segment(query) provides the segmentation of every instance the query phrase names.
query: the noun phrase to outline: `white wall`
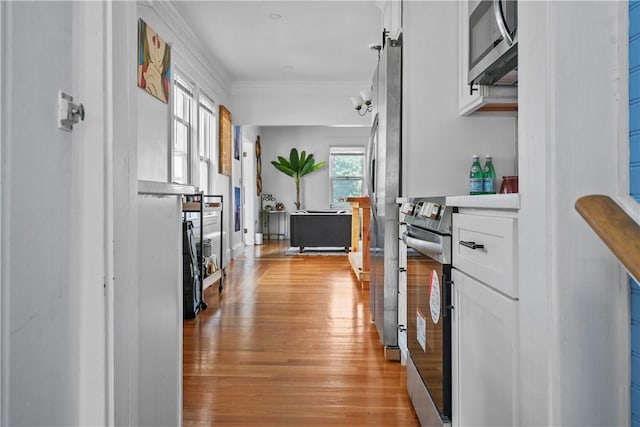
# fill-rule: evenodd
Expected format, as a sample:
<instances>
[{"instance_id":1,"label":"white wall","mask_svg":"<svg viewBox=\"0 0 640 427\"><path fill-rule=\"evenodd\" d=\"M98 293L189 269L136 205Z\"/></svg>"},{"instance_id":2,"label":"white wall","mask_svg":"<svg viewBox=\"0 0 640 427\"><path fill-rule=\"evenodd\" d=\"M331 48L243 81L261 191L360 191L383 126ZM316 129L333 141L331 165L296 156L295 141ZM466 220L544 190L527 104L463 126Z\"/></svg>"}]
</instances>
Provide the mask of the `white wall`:
<instances>
[{"instance_id":1,"label":"white wall","mask_svg":"<svg viewBox=\"0 0 640 427\"><path fill-rule=\"evenodd\" d=\"M246 125L271 126L320 126L343 125L366 125L370 124L370 118L357 116L349 97L357 95L363 90L370 87L371 81L361 82L331 82L311 84L282 84L256 83L252 84L240 82L234 83L232 93L232 103L235 123ZM371 75L373 75L375 60L372 65L362 64L367 68L371 67Z\"/></svg>"},{"instance_id":2,"label":"white wall","mask_svg":"<svg viewBox=\"0 0 640 427\"><path fill-rule=\"evenodd\" d=\"M143 180L163 182L171 182L171 176L169 164L171 142L171 112L170 105L164 103L136 86L134 93L137 102L138 120L137 124L138 146L138 161L137 170L139 179ZM141 16L161 37L169 37L168 32L160 23L155 14L149 13L147 8L143 8L146 13ZM171 71L175 73L175 68Z\"/></svg>"},{"instance_id":3,"label":"white wall","mask_svg":"<svg viewBox=\"0 0 640 427\"><path fill-rule=\"evenodd\" d=\"M435 2L404 2L403 67L403 144L402 196L409 197L439 195L459 195L468 194L468 178L473 154L492 155L497 176L514 175L516 170L516 120L513 114L492 113L461 117L458 112L458 26L458 2Z\"/></svg>"},{"instance_id":4,"label":"white wall","mask_svg":"<svg viewBox=\"0 0 640 427\"><path fill-rule=\"evenodd\" d=\"M325 167L302 178L301 183L301 209L329 209L330 199L329 162L329 150L331 146L367 146L370 130L366 128L316 127L292 126L294 127L263 127L261 136L262 150L263 193L273 194L277 201L283 202L286 210L290 212L295 210L295 202L296 196L294 179L275 169L271 162L281 156L288 159L291 148L297 148L299 152L304 150L309 154L313 154L317 162L324 161L328 163Z\"/></svg>"},{"instance_id":5,"label":"white wall","mask_svg":"<svg viewBox=\"0 0 640 427\"><path fill-rule=\"evenodd\" d=\"M617 262L573 208L576 198L586 194L617 194L619 170L618 142L626 137L627 128L620 126L619 116L626 110L626 2L520 2L519 8L519 159L521 206L519 217L520 264L521 414L522 425L629 425L629 328L627 286Z\"/></svg>"},{"instance_id":6,"label":"white wall","mask_svg":"<svg viewBox=\"0 0 640 427\"><path fill-rule=\"evenodd\" d=\"M78 187L74 157L78 155L72 134L56 129L58 90L72 91L75 87L72 63L74 50L72 17L75 9L72 3L3 3L1 7L2 55L1 110L3 127L1 131L2 171L0 194L2 198L2 258L1 262L2 352L0 359L2 364L2 425L77 425L79 418L79 342L78 275L77 222L79 210L76 198ZM44 79L42 66L48 63Z\"/></svg>"}]
</instances>

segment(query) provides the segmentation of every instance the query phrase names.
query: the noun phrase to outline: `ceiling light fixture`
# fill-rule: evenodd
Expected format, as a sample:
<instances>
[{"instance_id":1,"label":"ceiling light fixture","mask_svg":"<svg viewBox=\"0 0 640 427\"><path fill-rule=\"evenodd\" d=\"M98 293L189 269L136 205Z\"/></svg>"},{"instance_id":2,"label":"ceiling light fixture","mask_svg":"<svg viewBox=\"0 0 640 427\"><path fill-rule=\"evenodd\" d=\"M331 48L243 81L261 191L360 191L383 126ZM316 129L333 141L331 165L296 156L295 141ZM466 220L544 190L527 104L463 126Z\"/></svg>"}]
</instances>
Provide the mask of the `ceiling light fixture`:
<instances>
[{"instance_id":1,"label":"ceiling light fixture","mask_svg":"<svg viewBox=\"0 0 640 427\"><path fill-rule=\"evenodd\" d=\"M273 20L277 20L282 18L282 15L275 13L270 13L268 16L269 18Z\"/></svg>"},{"instance_id":2,"label":"ceiling light fixture","mask_svg":"<svg viewBox=\"0 0 640 427\"><path fill-rule=\"evenodd\" d=\"M372 94L371 90L367 89L360 92L361 95L352 97L350 99L355 109L360 116L364 116L368 112L372 112Z\"/></svg>"}]
</instances>

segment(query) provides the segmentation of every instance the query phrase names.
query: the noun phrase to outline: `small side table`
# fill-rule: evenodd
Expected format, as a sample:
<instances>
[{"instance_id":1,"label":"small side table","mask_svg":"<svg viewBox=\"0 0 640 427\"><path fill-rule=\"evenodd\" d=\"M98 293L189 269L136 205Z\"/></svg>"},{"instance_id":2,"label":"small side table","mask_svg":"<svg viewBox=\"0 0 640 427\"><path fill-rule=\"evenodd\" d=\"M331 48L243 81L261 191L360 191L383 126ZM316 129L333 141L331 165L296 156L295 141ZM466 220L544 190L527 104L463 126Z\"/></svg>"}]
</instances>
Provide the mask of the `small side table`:
<instances>
[{"instance_id":1,"label":"small side table","mask_svg":"<svg viewBox=\"0 0 640 427\"><path fill-rule=\"evenodd\" d=\"M286 218L287 218L285 210L270 210L266 211L262 211L263 219L262 223L263 227L263 233L266 240L271 240L272 236L275 236L276 240L282 240L286 239L287 233L287 223ZM275 220L275 233L271 232L271 224L272 220Z\"/></svg>"}]
</instances>

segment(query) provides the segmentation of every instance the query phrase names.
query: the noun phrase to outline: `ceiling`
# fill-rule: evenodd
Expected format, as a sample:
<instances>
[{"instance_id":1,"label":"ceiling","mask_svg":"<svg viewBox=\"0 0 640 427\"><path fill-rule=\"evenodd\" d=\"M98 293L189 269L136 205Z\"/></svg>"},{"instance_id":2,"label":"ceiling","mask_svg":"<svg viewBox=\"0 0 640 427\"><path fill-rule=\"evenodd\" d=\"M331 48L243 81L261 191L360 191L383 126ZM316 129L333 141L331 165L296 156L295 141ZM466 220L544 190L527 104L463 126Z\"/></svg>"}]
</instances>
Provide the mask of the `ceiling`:
<instances>
[{"instance_id":1,"label":"ceiling","mask_svg":"<svg viewBox=\"0 0 640 427\"><path fill-rule=\"evenodd\" d=\"M381 43L382 13L375 1L336 1L332 0L298 1L180 1L171 2L211 55L211 59L228 73L233 83L259 82L273 84L291 82L365 82L371 79L377 60L377 53L368 46Z\"/></svg>"}]
</instances>

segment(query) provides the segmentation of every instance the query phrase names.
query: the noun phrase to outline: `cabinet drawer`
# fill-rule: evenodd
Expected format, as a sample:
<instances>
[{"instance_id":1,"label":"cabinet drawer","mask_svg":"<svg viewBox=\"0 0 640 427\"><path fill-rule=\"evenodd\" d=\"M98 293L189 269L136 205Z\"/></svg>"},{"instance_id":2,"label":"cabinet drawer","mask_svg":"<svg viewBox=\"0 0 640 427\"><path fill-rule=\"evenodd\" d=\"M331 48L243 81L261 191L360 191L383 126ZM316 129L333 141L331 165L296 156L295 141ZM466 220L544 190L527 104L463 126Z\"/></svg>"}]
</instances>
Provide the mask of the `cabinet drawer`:
<instances>
[{"instance_id":1,"label":"cabinet drawer","mask_svg":"<svg viewBox=\"0 0 640 427\"><path fill-rule=\"evenodd\" d=\"M453 214L453 266L503 293L513 298L518 298L517 279L516 275L517 269L517 243L516 218L498 217L463 214Z\"/></svg>"}]
</instances>

